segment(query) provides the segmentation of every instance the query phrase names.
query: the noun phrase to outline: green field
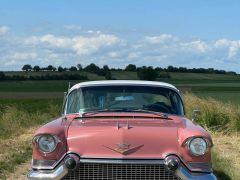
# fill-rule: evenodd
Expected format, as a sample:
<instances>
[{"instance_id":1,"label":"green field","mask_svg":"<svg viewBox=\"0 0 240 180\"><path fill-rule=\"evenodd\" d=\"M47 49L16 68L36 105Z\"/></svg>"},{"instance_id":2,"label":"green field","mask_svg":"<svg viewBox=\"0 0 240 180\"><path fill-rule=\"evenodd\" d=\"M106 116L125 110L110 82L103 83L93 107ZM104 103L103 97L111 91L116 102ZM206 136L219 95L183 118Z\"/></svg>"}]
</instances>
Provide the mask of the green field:
<instances>
[{"instance_id":1,"label":"green field","mask_svg":"<svg viewBox=\"0 0 240 180\"><path fill-rule=\"evenodd\" d=\"M160 81L167 82L173 84L177 87L183 92L191 92L195 94L200 97L206 98L210 97L226 102L230 102L236 104L240 104L240 75L228 75L214 74L192 73L170 73L170 79L157 79ZM0 98L8 97L10 92L20 93L29 92L46 92L44 93L53 92L60 92L53 95L54 98L59 98L63 95L59 93L66 91L68 87L69 81L63 80L58 81L54 80L52 81L0 81ZM127 79L137 80L138 78L136 72L116 71L111 72L113 79L118 79L129 80ZM59 74L59 72L6 72L5 75L36 75L55 74ZM104 80L105 78L92 73L82 72L73 72L88 76L89 80ZM80 81L71 81L72 85ZM44 94L37 97L43 98ZM13 98L14 97L19 95L13 94ZM23 98L27 95L22 95ZM3 94L7 92L9 94Z\"/></svg>"}]
</instances>

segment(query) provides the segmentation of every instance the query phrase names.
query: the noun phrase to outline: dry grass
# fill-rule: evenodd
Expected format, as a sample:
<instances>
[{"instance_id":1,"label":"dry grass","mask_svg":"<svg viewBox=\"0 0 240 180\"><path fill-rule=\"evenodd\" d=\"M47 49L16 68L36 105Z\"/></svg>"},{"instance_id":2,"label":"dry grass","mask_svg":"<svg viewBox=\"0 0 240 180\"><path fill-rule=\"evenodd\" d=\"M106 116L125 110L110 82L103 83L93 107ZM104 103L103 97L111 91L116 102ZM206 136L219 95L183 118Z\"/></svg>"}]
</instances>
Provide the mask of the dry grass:
<instances>
[{"instance_id":1,"label":"dry grass","mask_svg":"<svg viewBox=\"0 0 240 180\"><path fill-rule=\"evenodd\" d=\"M25 133L21 134L22 135L17 136L14 138L0 139L0 145L1 149L0 154L0 161L7 161L9 158L9 152L12 151L16 151L14 152L20 151L22 150L18 148L22 146L22 144L31 144L32 135L36 129L37 128L32 128L30 129L26 129Z\"/></svg>"},{"instance_id":2,"label":"dry grass","mask_svg":"<svg viewBox=\"0 0 240 180\"><path fill-rule=\"evenodd\" d=\"M212 133L213 140L214 144L213 152L217 154L220 158L221 159L225 160L221 162L220 163L218 168L216 164L216 169L218 169L224 172L226 172L226 174L233 179L240 179L240 177L238 171L240 168L240 135L237 134L225 135L223 133Z\"/></svg>"},{"instance_id":3,"label":"dry grass","mask_svg":"<svg viewBox=\"0 0 240 180\"><path fill-rule=\"evenodd\" d=\"M27 130L23 133L20 135L14 137L10 137L6 139L1 139L0 142L1 151L0 152L0 179L4 179L8 176L9 172L16 172L17 166L18 165L25 162L27 160L31 158L31 152L32 150L31 141L33 134L36 129L36 127ZM30 164L28 164L28 167L30 167ZM13 177L12 174L11 177Z\"/></svg>"}]
</instances>

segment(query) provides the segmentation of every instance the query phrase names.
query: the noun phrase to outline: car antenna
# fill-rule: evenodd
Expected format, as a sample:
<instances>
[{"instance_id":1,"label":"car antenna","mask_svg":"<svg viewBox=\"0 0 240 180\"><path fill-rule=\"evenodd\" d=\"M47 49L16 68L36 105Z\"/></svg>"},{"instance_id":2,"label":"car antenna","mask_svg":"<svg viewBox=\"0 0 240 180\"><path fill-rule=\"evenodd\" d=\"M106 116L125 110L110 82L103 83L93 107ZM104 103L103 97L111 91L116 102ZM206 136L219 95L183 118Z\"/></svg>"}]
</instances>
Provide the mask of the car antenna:
<instances>
[{"instance_id":1,"label":"car antenna","mask_svg":"<svg viewBox=\"0 0 240 180\"><path fill-rule=\"evenodd\" d=\"M71 87L71 82L69 82L68 89L68 94Z\"/></svg>"},{"instance_id":2,"label":"car antenna","mask_svg":"<svg viewBox=\"0 0 240 180\"><path fill-rule=\"evenodd\" d=\"M66 96L69 92L71 86L71 82L69 82L68 85L68 90L66 94ZM66 115L65 113L64 117L65 121L67 119Z\"/></svg>"}]
</instances>

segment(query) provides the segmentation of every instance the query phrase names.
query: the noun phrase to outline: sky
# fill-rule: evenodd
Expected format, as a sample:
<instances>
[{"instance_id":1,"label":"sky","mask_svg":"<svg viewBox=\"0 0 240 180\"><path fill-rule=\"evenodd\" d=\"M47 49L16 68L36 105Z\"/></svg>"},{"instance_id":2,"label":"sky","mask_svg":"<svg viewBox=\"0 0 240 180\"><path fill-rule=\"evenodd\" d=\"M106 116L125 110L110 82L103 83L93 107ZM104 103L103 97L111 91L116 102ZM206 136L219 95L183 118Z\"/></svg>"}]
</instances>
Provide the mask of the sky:
<instances>
[{"instance_id":1,"label":"sky","mask_svg":"<svg viewBox=\"0 0 240 180\"><path fill-rule=\"evenodd\" d=\"M68 67L79 64L85 66L90 63L94 63L100 66L107 64L111 67L118 67L122 68L131 63L140 66L166 67L170 65L179 67L198 68L212 68L240 72L240 0L234 0L116 0L43 0L39 1L31 0L0 0L0 71L20 70L24 64L38 65L44 67L50 65Z\"/></svg>"}]
</instances>

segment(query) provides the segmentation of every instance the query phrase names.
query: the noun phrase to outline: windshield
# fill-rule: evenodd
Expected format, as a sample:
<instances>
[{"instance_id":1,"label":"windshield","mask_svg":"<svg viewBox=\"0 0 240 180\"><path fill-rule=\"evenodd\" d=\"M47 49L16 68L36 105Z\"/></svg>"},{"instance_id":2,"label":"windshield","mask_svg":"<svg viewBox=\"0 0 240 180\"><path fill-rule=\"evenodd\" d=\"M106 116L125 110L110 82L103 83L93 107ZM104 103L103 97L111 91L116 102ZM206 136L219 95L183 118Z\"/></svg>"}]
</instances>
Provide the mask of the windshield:
<instances>
[{"instance_id":1,"label":"windshield","mask_svg":"<svg viewBox=\"0 0 240 180\"><path fill-rule=\"evenodd\" d=\"M156 112L160 112L168 114L184 115L184 113L182 101L178 93L173 90L166 88L160 87L144 86L130 85L132 86L116 85L109 85L107 86L101 86L83 87L72 91L68 96L65 109L65 114L79 113L83 113L95 111L100 110L106 110L112 111L121 109L130 111L131 110L147 110Z\"/></svg>"}]
</instances>

